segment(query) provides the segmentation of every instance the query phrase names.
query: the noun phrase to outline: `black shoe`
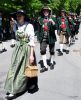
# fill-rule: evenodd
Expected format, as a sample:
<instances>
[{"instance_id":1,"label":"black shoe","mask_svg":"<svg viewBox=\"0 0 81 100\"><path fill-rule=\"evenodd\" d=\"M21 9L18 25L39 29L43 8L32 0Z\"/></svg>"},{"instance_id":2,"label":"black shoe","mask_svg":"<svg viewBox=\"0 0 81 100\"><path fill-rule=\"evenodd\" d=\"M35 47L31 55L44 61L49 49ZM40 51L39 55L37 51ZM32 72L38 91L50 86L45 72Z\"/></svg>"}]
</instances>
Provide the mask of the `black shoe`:
<instances>
[{"instance_id":1,"label":"black shoe","mask_svg":"<svg viewBox=\"0 0 81 100\"><path fill-rule=\"evenodd\" d=\"M48 71L48 68L45 67L44 70L47 71Z\"/></svg>"},{"instance_id":2,"label":"black shoe","mask_svg":"<svg viewBox=\"0 0 81 100\"><path fill-rule=\"evenodd\" d=\"M2 48L2 52L6 52L8 50L4 48L3 50Z\"/></svg>"},{"instance_id":3,"label":"black shoe","mask_svg":"<svg viewBox=\"0 0 81 100\"><path fill-rule=\"evenodd\" d=\"M63 49L63 52L66 52L66 49Z\"/></svg>"},{"instance_id":4,"label":"black shoe","mask_svg":"<svg viewBox=\"0 0 81 100\"><path fill-rule=\"evenodd\" d=\"M53 70L54 69L54 65L57 63L53 62L53 63L54 64L50 63L50 69Z\"/></svg>"},{"instance_id":5,"label":"black shoe","mask_svg":"<svg viewBox=\"0 0 81 100\"><path fill-rule=\"evenodd\" d=\"M61 52L62 51L58 52L58 56L62 56L64 54Z\"/></svg>"},{"instance_id":6,"label":"black shoe","mask_svg":"<svg viewBox=\"0 0 81 100\"><path fill-rule=\"evenodd\" d=\"M51 63L50 65L50 69L53 70L54 68L54 64Z\"/></svg>"},{"instance_id":7,"label":"black shoe","mask_svg":"<svg viewBox=\"0 0 81 100\"><path fill-rule=\"evenodd\" d=\"M66 50L66 54L69 54L69 50Z\"/></svg>"},{"instance_id":8,"label":"black shoe","mask_svg":"<svg viewBox=\"0 0 81 100\"><path fill-rule=\"evenodd\" d=\"M9 95L11 93L7 92L6 95Z\"/></svg>"},{"instance_id":9,"label":"black shoe","mask_svg":"<svg viewBox=\"0 0 81 100\"><path fill-rule=\"evenodd\" d=\"M3 51L0 51L0 53L3 53Z\"/></svg>"},{"instance_id":10,"label":"black shoe","mask_svg":"<svg viewBox=\"0 0 81 100\"><path fill-rule=\"evenodd\" d=\"M32 85L34 86L28 89L28 93L31 93L32 94L38 91L39 90L38 86Z\"/></svg>"},{"instance_id":11,"label":"black shoe","mask_svg":"<svg viewBox=\"0 0 81 100\"><path fill-rule=\"evenodd\" d=\"M45 67L41 69L40 72L41 73L46 72L44 71L48 71L48 68Z\"/></svg>"},{"instance_id":12,"label":"black shoe","mask_svg":"<svg viewBox=\"0 0 81 100\"><path fill-rule=\"evenodd\" d=\"M77 36L76 38L75 36L75 40L78 40Z\"/></svg>"},{"instance_id":13,"label":"black shoe","mask_svg":"<svg viewBox=\"0 0 81 100\"><path fill-rule=\"evenodd\" d=\"M75 42L74 38L72 41L73 42Z\"/></svg>"},{"instance_id":14,"label":"black shoe","mask_svg":"<svg viewBox=\"0 0 81 100\"><path fill-rule=\"evenodd\" d=\"M15 44L13 44L9 46L13 47L11 48L15 47Z\"/></svg>"}]
</instances>

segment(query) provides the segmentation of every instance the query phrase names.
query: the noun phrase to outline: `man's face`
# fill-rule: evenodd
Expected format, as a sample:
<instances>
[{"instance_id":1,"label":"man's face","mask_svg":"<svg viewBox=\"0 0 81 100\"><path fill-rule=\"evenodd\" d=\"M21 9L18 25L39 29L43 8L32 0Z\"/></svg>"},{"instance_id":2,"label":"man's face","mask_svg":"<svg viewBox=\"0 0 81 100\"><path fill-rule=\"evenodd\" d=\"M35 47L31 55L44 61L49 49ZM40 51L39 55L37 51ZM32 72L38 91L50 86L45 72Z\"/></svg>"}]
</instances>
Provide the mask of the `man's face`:
<instances>
[{"instance_id":1,"label":"man's face","mask_svg":"<svg viewBox=\"0 0 81 100\"><path fill-rule=\"evenodd\" d=\"M22 14L17 14L17 19L18 23L20 23L24 22L24 20L25 16Z\"/></svg>"},{"instance_id":2,"label":"man's face","mask_svg":"<svg viewBox=\"0 0 81 100\"><path fill-rule=\"evenodd\" d=\"M64 17L65 15L65 13L63 12L61 12L61 16Z\"/></svg>"},{"instance_id":3,"label":"man's face","mask_svg":"<svg viewBox=\"0 0 81 100\"><path fill-rule=\"evenodd\" d=\"M46 18L49 14L49 10L44 10L43 12L45 17L46 15Z\"/></svg>"},{"instance_id":4,"label":"man's face","mask_svg":"<svg viewBox=\"0 0 81 100\"><path fill-rule=\"evenodd\" d=\"M76 19L76 15L74 15L75 20Z\"/></svg>"},{"instance_id":5,"label":"man's face","mask_svg":"<svg viewBox=\"0 0 81 100\"><path fill-rule=\"evenodd\" d=\"M68 17L70 20L72 19L70 14Z\"/></svg>"}]
</instances>

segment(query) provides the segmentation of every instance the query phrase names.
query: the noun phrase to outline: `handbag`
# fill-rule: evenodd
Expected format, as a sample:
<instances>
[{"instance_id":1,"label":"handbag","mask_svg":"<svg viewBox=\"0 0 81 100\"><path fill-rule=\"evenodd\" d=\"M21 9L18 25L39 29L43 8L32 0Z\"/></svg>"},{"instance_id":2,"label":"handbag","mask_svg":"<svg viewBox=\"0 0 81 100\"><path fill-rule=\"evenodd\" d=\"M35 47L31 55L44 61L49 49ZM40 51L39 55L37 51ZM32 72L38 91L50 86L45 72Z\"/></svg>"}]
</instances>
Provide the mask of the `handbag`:
<instances>
[{"instance_id":1,"label":"handbag","mask_svg":"<svg viewBox=\"0 0 81 100\"><path fill-rule=\"evenodd\" d=\"M37 66L33 65L30 66L30 65L26 67L25 70L25 75L30 78L37 77L38 75L38 70Z\"/></svg>"},{"instance_id":2,"label":"handbag","mask_svg":"<svg viewBox=\"0 0 81 100\"><path fill-rule=\"evenodd\" d=\"M29 77L30 78L37 77L38 75L38 68L36 62L36 58L34 50L33 53L34 57L34 61L31 65L29 60L29 65L25 67L25 76Z\"/></svg>"}]
</instances>

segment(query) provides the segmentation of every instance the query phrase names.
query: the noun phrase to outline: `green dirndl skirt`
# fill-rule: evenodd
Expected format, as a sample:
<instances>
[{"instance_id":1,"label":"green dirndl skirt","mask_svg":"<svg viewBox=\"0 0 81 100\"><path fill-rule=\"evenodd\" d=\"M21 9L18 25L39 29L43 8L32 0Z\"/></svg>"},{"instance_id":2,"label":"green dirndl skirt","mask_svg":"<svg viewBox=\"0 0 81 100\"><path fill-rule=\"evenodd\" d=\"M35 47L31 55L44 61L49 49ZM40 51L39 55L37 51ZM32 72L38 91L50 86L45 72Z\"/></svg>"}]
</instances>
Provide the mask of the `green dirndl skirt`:
<instances>
[{"instance_id":1,"label":"green dirndl skirt","mask_svg":"<svg viewBox=\"0 0 81 100\"><path fill-rule=\"evenodd\" d=\"M5 84L5 87L4 87L7 93L8 92L14 94L16 94L22 92L26 89L27 84L27 80L28 80L24 73L25 68L27 65L28 63L29 65L29 60L30 50L30 46L28 46L28 43L24 42L25 43L18 42L15 47L13 52L11 61L11 65L8 72Z\"/></svg>"}]
</instances>

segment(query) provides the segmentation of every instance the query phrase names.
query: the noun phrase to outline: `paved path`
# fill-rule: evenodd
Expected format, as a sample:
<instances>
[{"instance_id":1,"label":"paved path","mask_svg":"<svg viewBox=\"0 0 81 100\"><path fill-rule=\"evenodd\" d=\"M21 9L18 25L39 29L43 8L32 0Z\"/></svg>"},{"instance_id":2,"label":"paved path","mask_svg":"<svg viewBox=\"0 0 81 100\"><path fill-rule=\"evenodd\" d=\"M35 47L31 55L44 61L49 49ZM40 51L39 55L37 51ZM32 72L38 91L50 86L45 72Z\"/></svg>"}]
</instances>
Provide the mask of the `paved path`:
<instances>
[{"instance_id":1,"label":"paved path","mask_svg":"<svg viewBox=\"0 0 81 100\"><path fill-rule=\"evenodd\" d=\"M76 52L78 53L73 52L74 49L77 49L81 47L81 29L80 27L80 32L78 36L79 38L79 40L76 40L76 41L75 45L71 46L70 49L70 54L66 55L64 52L64 55L60 57L58 55L57 57L57 52L56 50L55 57L55 61L56 63L55 68L54 70L50 70L49 68L49 71L41 74L39 74L38 84L39 86L39 91L33 94L30 94L26 92L26 93L19 97L14 100L81 100L81 57L80 53ZM6 46L8 50L7 52L0 54L0 100L6 100L5 97L5 90L3 89L6 77L10 63L11 55L13 50L14 49L10 48L10 41L8 41L4 43ZM39 43L36 43L36 48L35 46L36 51L37 61L38 63L40 59L41 59L39 47ZM56 47L55 49L59 48L59 45L57 40ZM48 49L47 50L47 58L49 58ZM39 63L38 65L39 69L40 69Z\"/></svg>"}]
</instances>

